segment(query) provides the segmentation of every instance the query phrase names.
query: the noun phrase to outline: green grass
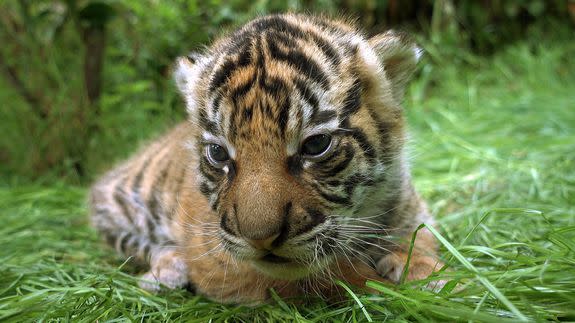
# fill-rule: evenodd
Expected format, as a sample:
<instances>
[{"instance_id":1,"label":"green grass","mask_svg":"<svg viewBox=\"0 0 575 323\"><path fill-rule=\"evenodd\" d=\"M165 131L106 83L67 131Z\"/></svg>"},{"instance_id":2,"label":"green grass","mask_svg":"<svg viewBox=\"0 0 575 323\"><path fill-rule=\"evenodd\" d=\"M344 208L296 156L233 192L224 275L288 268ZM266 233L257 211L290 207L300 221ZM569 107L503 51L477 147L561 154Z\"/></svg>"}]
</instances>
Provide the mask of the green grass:
<instances>
[{"instance_id":1,"label":"green grass","mask_svg":"<svg viewBox=\"0 0 575 323\"><path fill-rule=\"evenodd\" d=\"M439 220L438 235L448 269L438 276L451 281L442 290L433 292L423 288L427 281L392 286L370 283L371 287L381 292L377 295L354 294L341 303L330 305L318 300L306 305L294 306L277 298L270 304L253 307L220 305L180 290L154 296L139 289L131 274L133 270L100 244L97 236L88 226L85 198L86 188L59 184L2 184L0 192L0 321L106 321L179 320L191 322L222 321L266 322L272 320L323 322L396 321L514 321L575 320L575 60L575 46L572 42L529 46L523 43L511 46L491 58L478 58L466 54L461 56L465 63L455 59L440 63L425 63L406 100L412 140L410 147L416 185ZM427 56L438 62L441 50L430 46Z\"/></svg>"}]
</instances>

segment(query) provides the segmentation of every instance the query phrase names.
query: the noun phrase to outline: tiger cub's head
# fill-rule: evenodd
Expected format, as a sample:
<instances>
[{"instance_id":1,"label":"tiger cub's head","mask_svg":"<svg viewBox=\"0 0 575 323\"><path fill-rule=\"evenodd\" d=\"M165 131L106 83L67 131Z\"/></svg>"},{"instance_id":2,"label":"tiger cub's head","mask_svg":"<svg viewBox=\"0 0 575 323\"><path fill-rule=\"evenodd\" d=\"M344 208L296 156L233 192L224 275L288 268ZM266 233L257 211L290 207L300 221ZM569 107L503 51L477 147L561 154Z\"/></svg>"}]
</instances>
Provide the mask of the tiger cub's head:
<instances>
[{"instance_id":1,"label":"tiger cub's head","mask_svg":"<svg viewBox=\"0 0 575 323\"><path fill-rule=\"evenodd\" d=\"M368 39L347 23L302 15L286 14L259 18L217 42L203 53L178 59L175 72L176 82L186 102L191 121L195 126L193 151L200 157L198 187L206 197L221 222L220 238L228 251L238 258L250 261L259 269L274 277L297 279L318 271L339 255L355 248L349 242L353 230L345 230L355 217L375 215L358 213L362 206L398 189L402 145L404 140L402 112L400 104L405 86L417 63L420 50L400 34L388 32Z\"/></svg>"}]
</instances>

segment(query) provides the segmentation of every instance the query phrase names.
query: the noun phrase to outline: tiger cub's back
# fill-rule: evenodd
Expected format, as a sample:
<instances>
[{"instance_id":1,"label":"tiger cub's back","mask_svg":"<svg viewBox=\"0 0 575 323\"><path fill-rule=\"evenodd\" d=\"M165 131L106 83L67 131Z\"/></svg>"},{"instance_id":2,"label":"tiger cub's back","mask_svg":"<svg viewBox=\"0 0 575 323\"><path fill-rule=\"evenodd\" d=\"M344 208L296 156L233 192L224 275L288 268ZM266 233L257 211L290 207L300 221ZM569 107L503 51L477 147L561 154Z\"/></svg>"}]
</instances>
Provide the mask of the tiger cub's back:
<instances>
[{"instance_id":1,"label":"tiger cub's back","mask_svg":"<svg viewBox=\"0 0 575 323\"><path fill-rule=\"evenodd\" d=\"M193 131L189 123L183 122L167 133L146 146L132 157L101 177L92 187L90 201L93 225L102 233L106 240L122 254L136 256L137 260L143 263L147 262L152 245L172 244L177 231L171 228L174 224L172 220L179 203L182 191L193 189L197 160L186 146Z\"/></svg>"}]
</instances>

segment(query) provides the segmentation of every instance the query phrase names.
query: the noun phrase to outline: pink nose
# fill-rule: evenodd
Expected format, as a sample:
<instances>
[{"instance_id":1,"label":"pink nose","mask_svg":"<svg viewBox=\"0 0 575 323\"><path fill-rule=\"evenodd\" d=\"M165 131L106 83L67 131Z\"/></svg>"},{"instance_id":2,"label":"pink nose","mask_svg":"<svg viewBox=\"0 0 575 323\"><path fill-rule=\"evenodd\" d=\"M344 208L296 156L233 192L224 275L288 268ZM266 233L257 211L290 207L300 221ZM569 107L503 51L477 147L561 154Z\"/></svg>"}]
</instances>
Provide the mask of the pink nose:
<instances>
[{"instance_id":1,"label":"pink nose","mask_svg":"<svg viewBox=\"0 0 575 323\"><path fill-rule=\"evenodd\" d=\"M251 239L246 239L247 242L253 247L260 250L272 250L273 248L273 242L278 238L280 234L278 233L268 238L259 240Z\"/></svg>"}]
</instances>

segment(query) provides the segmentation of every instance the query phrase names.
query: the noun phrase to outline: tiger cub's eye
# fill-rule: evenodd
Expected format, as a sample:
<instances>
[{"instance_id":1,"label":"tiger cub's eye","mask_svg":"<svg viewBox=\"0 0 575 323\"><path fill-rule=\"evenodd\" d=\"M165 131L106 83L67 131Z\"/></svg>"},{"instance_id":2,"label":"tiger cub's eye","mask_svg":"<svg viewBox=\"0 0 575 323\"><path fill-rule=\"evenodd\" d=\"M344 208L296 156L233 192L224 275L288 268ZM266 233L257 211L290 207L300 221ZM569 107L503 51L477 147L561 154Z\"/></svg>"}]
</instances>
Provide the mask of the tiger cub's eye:
<instances>
[{"instance_id":1,"label":"tiger cub's eye","mask_svg":"<svg viewBox=\"0 0 575 323\"><path fill-rule=\"evenodd\" d=\"M302 145L301 151L304 156L314 157L318 157L324 153L329 149L332 139L330 135L324 134L315 135L310 137L306 139Z\"/></svg>"},{"instance_id":2,"label":"tiger cub's eye","mask_svg":"<svg viewBox=\"0 0 575 323\"><path fill-rule=\"evenodd\" d=\"M225 162L229 160L229 156L226 150L226 149L219 145L215 144L209 144L207 147L207 154L208 158L213 164L217 164Z\"/></svg>"}]
</instances>

